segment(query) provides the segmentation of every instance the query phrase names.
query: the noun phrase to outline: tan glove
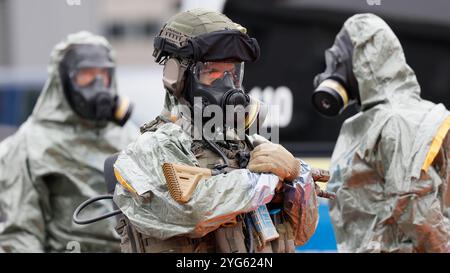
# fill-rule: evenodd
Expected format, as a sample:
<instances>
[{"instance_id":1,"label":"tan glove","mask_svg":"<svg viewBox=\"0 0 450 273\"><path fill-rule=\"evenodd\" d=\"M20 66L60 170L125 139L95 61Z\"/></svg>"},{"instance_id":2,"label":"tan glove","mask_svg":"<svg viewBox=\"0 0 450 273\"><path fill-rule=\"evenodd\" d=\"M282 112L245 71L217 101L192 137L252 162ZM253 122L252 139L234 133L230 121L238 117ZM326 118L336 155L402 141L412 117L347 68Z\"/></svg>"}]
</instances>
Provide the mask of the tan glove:
<instances>
[{"instance_id":1,"label":"tan glove","mask_svg":"<svg viewBox=\"0 0 450 273\"><path fill-rule=\"evenodd\" d=\"M312 167L311 170L312 177L315 182L321 182L325 183L329 181L330 177L330 174L328 170L324 170L319 168L316 168Z\"/></svg>"},{"instance_id":2,"label":"tan glove","mask_svg":"<svg viewBox=\"0 0 450 273\"><path fill-rule=\"evenodd\" d=\"M260 173L272 173L276 175L283 181L292 181L299 176L300 168L300 164L299 160L295 159L293 155L282 146L271 142L266 142L259 145L251 152L250 156L250 160L248 165L248 169L253 172Z\"/></svg>"},{"instance_id":3,"label":"tan glove","mask_svg":"<svg viewBox=\"0 0 450 273\"><path fill-rule=\"evenodd\" d=\"M330 178L330 174L328 170L325 170L317 168L312 168L311 171L313 180L314 180L315 185L315 189L317 196L324 198L331 199L336 199L336 194L334 193L323 190L321 188L317 183L317 182L326 183L328 182Z\"/></svg>"}]
</instances>

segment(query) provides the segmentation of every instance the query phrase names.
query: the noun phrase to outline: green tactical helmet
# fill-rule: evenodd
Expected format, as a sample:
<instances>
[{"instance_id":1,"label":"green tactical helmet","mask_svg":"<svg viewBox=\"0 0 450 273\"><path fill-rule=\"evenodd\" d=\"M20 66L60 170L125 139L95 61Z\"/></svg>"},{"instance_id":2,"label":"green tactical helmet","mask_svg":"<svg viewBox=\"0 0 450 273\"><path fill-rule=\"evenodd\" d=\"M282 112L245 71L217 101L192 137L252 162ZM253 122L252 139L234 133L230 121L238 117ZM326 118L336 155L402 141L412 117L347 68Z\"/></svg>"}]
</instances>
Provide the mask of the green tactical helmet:
<instances>
[{"instance_id":1,"label":"green tactical helmet","mask_svg":"<svg viewBox=\"0 0 450 273\"><path fill-rule=\"evenodd\" d=\"M186 11L177 14L170 18L166 24L161 29L157 38L158 41L162 39L175 45L180 48L185 45L188 39L204 34L222 30L237 30L242 33L246 34L246 29L240 25L232 21L224 15L218 12L201 9L196 9L192 10ZM153 55L156 59L156 63L160 61L161 55L165 53L170 55L170 52L162 52L161 47L155 41L155 49Z\"/></svg>"},{"instance_id":2,"label":"green tactical helmet","mask_svg":"<svg viewBox=\"0 0 450 273\"><path fill-rule=\"evenodd\" d=\"M154 40L154 50L153 54L156 62L165 64L163 80L165 88L177 97L180 97L183 88L184 72L187 68L190 62L228 61L247 62L254 62L259 58L260 50L256 39L249 37L245 28L234 22L224 15L218 12L199 9L195 9L179 13L171 18L162 28L159 34Z\"/></svg>"},{"instance_id":3,"label":"green tactical helmet","mask_svg":"<svg viewBox=\"0 0 450 273\"><path fill-rule=\"evenodd\" d=\"M160 62L164 56L176 56L197 61L216 61L228 59L234 59L240 61L249 61L253 62L257 60L259 56L259 46L256 40L250 37L246 34L247 30L239 24L235 23L223 14L217 12L200 9L181 12L174 16L164 25L159 34L155 39L154 44L155 49L153 53L156 62Z\"/></svg>"}]
</instances>

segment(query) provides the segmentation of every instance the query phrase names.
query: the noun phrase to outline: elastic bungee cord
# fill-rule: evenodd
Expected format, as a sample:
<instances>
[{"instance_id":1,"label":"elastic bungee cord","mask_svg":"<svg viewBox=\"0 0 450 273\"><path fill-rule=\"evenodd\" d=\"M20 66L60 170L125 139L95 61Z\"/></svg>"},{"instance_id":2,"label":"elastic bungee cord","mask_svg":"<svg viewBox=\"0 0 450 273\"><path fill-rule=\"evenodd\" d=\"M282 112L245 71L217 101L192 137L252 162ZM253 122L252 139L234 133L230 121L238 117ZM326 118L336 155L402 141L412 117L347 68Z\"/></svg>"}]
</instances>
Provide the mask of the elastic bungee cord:
<instances>
[{"instance_id":1,"label":"elastic bungee cord","mask_svg":"<svg viewBox=\"0 0 450 273\"><path fill-rule=\"evenodd\" d=\"M103 195L99 196L93 197L85 201L78 206L75 211L73 215L73 221L78 224L80 225L84 225L93 223L122 213L120 210L115 210L105 214L92 218L84 220L80 220L78 217L81 211L91 204L99 200L109 199L113 199L113 195Z\"/></svg>"}]
</instances>

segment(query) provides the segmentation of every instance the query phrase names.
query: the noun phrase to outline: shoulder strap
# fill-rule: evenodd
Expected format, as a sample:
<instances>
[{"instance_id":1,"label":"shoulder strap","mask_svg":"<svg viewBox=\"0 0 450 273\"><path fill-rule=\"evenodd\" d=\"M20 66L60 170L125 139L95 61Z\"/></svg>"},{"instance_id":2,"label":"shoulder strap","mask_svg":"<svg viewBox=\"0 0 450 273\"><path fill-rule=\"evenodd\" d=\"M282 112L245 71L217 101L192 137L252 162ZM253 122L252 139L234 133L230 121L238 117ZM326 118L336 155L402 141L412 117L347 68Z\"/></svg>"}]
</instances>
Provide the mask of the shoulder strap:
<instances>
[{"instance_id":1,"label":"shoulder strap","mask_svg":"<svg viewBox=\"0 0 450 273\"><path fill-rule=\"evenodd\" d=\"M146 132L153 132L157 130L161 125L166 123L173 122L168 118L164 116L160 115L153 120L141 126L140 129L141 134L143 134Z\"/></svg>"}]
</instances>

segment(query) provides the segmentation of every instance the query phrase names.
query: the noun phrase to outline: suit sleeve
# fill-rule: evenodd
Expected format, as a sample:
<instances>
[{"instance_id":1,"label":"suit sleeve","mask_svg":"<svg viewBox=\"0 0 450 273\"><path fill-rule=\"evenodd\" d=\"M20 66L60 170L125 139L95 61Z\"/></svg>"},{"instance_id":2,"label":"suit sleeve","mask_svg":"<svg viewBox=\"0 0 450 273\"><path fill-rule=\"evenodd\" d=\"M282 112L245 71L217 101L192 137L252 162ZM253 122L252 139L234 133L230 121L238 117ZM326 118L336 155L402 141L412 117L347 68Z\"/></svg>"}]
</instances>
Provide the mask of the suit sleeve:
<instances>
[{"instance_id":1,"label":"suit sleeve","mask_svg":"<svg viewBox=\"0 0 450 273\"><path fill-rule=\"evenodd\" d=\"M39 200L40 196L29 176L29 171L26 164L16 166L10 162L3 161L0 165L0 248L5 252L44 252L43 243L45 239L45 223Z\"/></svg>"}]
</instances>

